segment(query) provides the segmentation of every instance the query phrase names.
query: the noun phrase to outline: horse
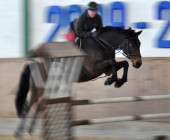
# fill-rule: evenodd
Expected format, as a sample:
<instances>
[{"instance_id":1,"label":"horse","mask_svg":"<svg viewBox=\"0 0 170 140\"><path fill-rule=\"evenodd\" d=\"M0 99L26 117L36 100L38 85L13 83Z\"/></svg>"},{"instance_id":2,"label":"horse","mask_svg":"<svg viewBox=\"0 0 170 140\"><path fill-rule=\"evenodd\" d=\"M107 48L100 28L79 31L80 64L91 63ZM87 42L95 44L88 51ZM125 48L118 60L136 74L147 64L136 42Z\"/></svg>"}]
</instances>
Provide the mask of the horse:
<instances>
[{"instance_id":1,"label":"horse","mask_svg":"<svg viewBox=\"0 0 170 140\"><path fill-rule=\"evenodd\" d=\"M129 64L126 60L118 62L115 59L115 51L118 50L118 51L122 50L123 52L122 54L127 57L131 61L134 68L139 68L142 64L141 56L140 51L140 41L138 37L142 31L136 32L130 28L126 29L119 27L106 26L101 29L96 38L86 38L77 40L75 44L78 48L83 50L87 55L82 66L80 74L77 82L86 82L90 80L94 79L98 77L102 74L106 74L107 78L104 84L109 85L115 83L115 87L119 88L127 81L127 77ZM37 89L34 84L32 80L30 81L30 69L28 65L26 65L21 75L18 89L15 100L15 104L18 116L21 117L25 117L28 112L33 104L37 102L39 98L43 93L43 89ZM32 89L32 95L29 104L26 102L27 94L29 90L31 81ZM122 67L124 69L122 78L118 78L117 73Z\"/></svg>"},{"instance_id":2,"label":"horse","mask_svg":"<svg viewBox=\"0 0 170 140\"><path fill-rule=\"evenodd\" d=\"M127 80L127 74L129 65L127 61L116 62L115 57L115 50L119 49L123 50L123 55L124 55L129 59L131 60L133 67L138 68L142 65L142 63L140 51L140 44L141 44L138 38L138 35L140 35L142 31L136 32L130 28L126 30L123 28L118 27L106 26L100 31L97 38L85 39L81 39L81 49L87 53L88 57L86 58L82 68L78 82L82 82L91 80L98 77L99 76L104 73L108 76L113 75L107 79L105 82L105 85L111 85L114 81L115 83L115 87L119 87L123 85ZM122 79L118 79L117 75L117 71L122 68L123 67L124 67L124 71ZM76 45L80 46L80 40L78 40Z\"/></svg>"}]
</instances>

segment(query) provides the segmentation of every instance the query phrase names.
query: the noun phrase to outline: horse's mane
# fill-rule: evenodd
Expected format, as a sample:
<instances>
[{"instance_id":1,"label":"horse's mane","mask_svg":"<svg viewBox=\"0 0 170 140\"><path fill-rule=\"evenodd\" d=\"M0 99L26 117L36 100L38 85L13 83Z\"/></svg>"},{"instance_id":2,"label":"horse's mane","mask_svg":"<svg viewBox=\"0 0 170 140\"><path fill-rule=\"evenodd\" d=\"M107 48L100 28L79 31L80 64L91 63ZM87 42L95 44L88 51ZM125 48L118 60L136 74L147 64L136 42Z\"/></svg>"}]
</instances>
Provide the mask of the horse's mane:
<instances>
[{"instance_id":1,"label":"horse's mane","mask_svg":"<svg viewBox=\"0 0 170 140\"><path fill-rule=\"evenodd\" d=\"M108 26L104 26L106 27L102 27L99 33L101 34L109 31L124 31L124 27L118 27Z\"/></svg>"},{"instance_id":2,"label":"horse's mane","mask_svg":"<svg viewBox=\"0 0 170 140\"><path fill-rule=\"evenodd\" d=\"M126 29L123 27L117 27L109 26L105 26L107 27L102 27L100 30L99 34L102 34L109 31L116 31L124 33L129 36L133 36L135 34L135 30L132 30L130 26L128 29Z\"/></svg>"}]
</instances>

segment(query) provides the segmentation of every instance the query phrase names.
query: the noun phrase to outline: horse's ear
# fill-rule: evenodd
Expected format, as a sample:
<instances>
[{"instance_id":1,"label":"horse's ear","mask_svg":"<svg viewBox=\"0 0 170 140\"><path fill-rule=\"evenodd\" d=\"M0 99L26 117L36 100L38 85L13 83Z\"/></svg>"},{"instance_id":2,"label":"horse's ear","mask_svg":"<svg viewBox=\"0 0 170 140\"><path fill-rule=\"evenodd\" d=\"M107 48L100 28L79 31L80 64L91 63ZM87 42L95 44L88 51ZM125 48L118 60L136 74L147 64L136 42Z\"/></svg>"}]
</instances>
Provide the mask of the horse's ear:
<instances>
[{"instance_id":1,"label":"horse's ear","mask_svg":"<svg viewBox=\"0 0 170 140\"><path fill-rule=\"evenodd\" d=\"M132 30L131 26L130 28L129 26L129 30Z\"/></svg>"},{"instance_id":2,"label":"horse's ear","mask_svg":"<svg viewBox=\"0 0 170 140\"><path fill-rule=\"evenodd\" d=\"M138 32L135 34L137 36L141 34L142 32L142 30Z\"/></svg>"}]
</instances>

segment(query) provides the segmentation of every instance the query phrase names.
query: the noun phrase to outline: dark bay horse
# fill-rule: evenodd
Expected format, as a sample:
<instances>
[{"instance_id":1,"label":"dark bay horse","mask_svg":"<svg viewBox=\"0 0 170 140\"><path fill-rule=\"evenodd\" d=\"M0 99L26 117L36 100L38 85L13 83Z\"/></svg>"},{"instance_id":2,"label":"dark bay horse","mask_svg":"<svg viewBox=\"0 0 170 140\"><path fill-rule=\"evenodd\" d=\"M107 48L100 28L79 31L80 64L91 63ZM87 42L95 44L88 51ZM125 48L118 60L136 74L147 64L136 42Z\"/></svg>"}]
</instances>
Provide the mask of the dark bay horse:
<instances>
[{"instance_id":1,"label":"dark bay horse","mask_svg":"<svg viewBox=\"0 0 170 140\"><path fill-rule=\"evenodd\" d=\"M118 49L123 51L122 55L123 53L127 58L131 60L133 67L138 68L140 67L142 63L141 59L140 48L140 44L141 44L138 38L138 35L140 35L142 31L138 32L135 32L135 31L131 29L126 29L117 27L113 27L107 26L109 27L104 27L100 32L97 38L82 39L77 41L77 45L83 50L87 53L87 57L85 58L84 63L81 70L78 82L83 82L88 81L97 77L104 73L108 76L109 76L105 82L105 85L110 85L115 82L115 87L119 87L123 85L127 81L127 77L128 69L129 65L127 61L116 62L115 57L115 50ZM38 101L38 98L43 95L43 90L41 89L36 89L35 84L33 84L33 81L31 82L33 86L32 94L32 98L30 100L29 104L26 104L26 100L28 91L29 91L30 77L30 69L28 65L26 65L21 76L19 86L16 97L15 103L17 111L18 116L22 117L26 117L25 116L33 104ZM124 69L124 70L122 78L119 79L117 75L117 71L122 68ZM42 95L38 95L37 92L41 94Z\"/></svg>"},{"instance_id":2,"label":"dark bay horse","mask_svg":"<svg viewBox=\"0 0 170 140\"><path fill-rule=\"evenodd\" d=\"M88 57L86 58L82 68L82 71L80 75L79 82L83 81L87 81L95 78L104 73L108 76L111 75L105 82L105 85L111 85L114 81L115 83L115 87L119 87L123 85L123 83L127 81L128 63L127 61L116 62L115 57L115 50L119 48L119 49L123 50L123 55L124 55L131 60L133 67L138 68L140 67L142 63L141 59L140 48L140 42L137 36L141 34L141 31L136 33L134 30L128 29L126 30L122 28L117 27L113 27L107 26L109 27L104 27L100 32L97 38L85 39L81 39L81 47L88 55ZM117 76L117 71L123 67L124 69L123 77L119 80ZM78 41L78 46L80 43L80 41Z\"/></svg>"}]
</instances>

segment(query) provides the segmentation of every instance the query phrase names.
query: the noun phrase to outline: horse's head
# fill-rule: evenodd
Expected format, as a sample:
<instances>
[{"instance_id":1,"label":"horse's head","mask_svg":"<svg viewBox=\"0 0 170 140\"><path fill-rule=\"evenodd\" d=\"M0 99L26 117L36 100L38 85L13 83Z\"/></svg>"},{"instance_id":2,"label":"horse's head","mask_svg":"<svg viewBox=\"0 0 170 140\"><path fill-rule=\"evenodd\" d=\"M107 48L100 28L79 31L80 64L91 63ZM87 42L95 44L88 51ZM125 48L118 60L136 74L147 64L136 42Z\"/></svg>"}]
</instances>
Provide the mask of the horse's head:
<instances>
[{"instance_id":1,"label":"horse's head","mask_svg":"<svg viewBox=\"0 0 170 140\"><path fill-rule=\"evenodd\" d=\"M126 54L126 55L132 62L133 67L138 68L142 65L142 63L140 51L140 44L141 44L138 38L138 37L141 33L143 31L136 32L130 28L131 29L125 30L126 38L126 39L124 43L125 44L123 44L121 49L123 50L124 54Z\"/></svg>"},{"instance_id":2,"label":"horse's head","mask_svg":"<svg viewBox=\"0 0 170 140\"><path fill-rule=\"evenodd\" d=\"M126 29L119 27L105 26L107 27L103 27L99 34L98 38L104 42L104 44L109 44L108 51L111 48L115 50L116 49L120 47L121 50L123 50L123 55L124 55L131 60L133 65L135 68L139 68L142 64L141 56L140 51L140 44L141 44L138 38L142 31L136 32L130 28L128 29Z\"/></svg>"}]
</instances>

